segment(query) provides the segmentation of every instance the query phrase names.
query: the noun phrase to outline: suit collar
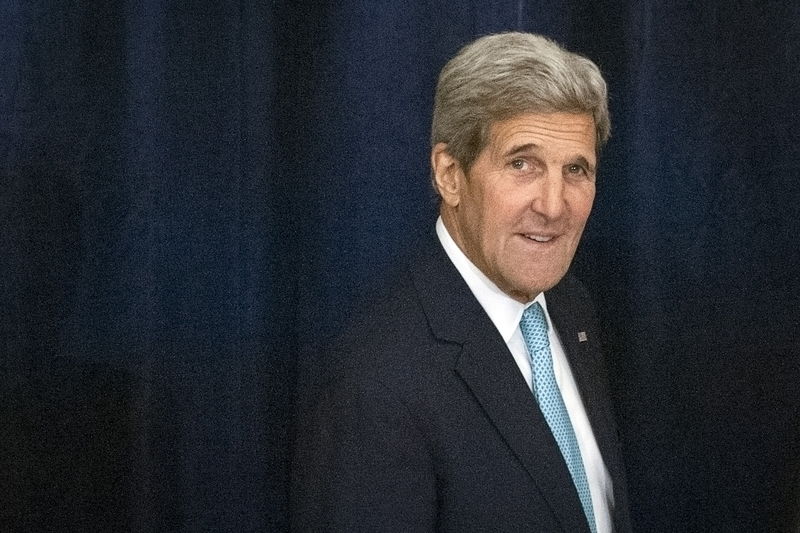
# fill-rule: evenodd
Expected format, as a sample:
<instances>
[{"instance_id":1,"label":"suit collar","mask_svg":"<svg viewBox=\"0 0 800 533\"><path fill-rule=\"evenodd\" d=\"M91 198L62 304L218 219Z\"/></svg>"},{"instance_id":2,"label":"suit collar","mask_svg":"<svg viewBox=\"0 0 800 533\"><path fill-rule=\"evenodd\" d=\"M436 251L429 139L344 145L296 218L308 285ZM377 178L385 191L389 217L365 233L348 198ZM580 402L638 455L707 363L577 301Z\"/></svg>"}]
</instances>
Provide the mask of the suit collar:
<instances>
[{"instance_id":1,"label":"suit collar","mask_svg":"<svg viewBox=\"0 0 800 533\"><path fill-rule=\"evenodd\" d=\"M430 231L418 239L421 245L415 255L408 264L409 273L433 333L442 340L462 343L465 338L469 337L472 330L470 325L482 319L488 320L480 305L471 293L468 286L444 251L434 232Z\"/></svg>"}]
</instances>

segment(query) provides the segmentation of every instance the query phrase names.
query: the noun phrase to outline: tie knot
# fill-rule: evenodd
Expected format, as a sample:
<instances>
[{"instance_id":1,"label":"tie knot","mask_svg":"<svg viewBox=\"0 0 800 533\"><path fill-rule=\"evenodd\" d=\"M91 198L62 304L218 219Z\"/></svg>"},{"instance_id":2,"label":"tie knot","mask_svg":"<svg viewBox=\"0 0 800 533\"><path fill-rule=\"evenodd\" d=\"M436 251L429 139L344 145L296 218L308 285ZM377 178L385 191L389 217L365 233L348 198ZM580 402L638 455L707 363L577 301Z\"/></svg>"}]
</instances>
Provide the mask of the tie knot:
<instances>
[{"instance_id":1,"label":"tie knot","mask_svg":"<svg viewBox=\"0 0 800 533\"><path fill-rule=\"evenodd\" d=\"M520 323L520 328L524 339L528 347L529 351L539 350L549 348L548 329L547 321L542 308L538 302L535 302L524 311Z\"/></svg>"}]
</instances>

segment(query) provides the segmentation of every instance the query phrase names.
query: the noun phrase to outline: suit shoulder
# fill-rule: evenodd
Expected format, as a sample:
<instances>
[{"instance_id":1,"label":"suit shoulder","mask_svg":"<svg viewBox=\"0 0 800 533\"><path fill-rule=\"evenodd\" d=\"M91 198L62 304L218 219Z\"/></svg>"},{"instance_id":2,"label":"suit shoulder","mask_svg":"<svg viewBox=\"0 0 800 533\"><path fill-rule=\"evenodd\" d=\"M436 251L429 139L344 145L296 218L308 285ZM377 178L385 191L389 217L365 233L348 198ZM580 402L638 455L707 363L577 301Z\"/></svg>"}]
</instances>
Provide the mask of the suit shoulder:
<instances>
[{"instance_id":1,"label":"suit shoulder","mask_svg":"<svg viewBox=\"0 0 800 533\"><path fill-rule=\"evenodd\" d=\"M398 271L376 284L359 305L339 335L323 345L306 354L301 377L313 389L340 386L344 383L365 382L382 382L402 395L421 387L433 377L441 363L450 360L448 356L458 349L454 345L439 340L432 332L412 280L406 272Z\"/></svg>"}]
</instances>

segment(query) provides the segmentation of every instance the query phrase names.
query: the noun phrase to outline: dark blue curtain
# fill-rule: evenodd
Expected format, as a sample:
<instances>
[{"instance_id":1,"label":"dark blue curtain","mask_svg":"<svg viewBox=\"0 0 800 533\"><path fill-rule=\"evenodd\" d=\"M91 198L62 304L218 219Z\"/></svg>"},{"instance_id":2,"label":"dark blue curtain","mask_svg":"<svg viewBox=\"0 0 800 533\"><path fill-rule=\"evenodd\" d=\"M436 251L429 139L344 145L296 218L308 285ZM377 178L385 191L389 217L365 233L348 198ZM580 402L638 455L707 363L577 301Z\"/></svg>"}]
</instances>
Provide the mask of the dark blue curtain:
<instances>
[{"instance_id":1,"label":"dark blue curtain","mask_svg":"<svg viewBox=\"0 0 800 533\"><path fill-rule=\"evenodd\" d=\"M293 369L343 325L365 286L410 246L416 230L432 225L437 209L428 174L428 133L435 77L446 59L479 34L518 29L543 33L596 60L609 81L614 135L602 157L598 199L574 268L590 287L602 316L638 531L793 531L800 526L800 278L800 7L794 2L629 2L527 1L414 3L365 0L330 2L23 2L11 0L0 5L0 422L0 522L16 530L284 530Z\"/></svg>"}]
</instances>

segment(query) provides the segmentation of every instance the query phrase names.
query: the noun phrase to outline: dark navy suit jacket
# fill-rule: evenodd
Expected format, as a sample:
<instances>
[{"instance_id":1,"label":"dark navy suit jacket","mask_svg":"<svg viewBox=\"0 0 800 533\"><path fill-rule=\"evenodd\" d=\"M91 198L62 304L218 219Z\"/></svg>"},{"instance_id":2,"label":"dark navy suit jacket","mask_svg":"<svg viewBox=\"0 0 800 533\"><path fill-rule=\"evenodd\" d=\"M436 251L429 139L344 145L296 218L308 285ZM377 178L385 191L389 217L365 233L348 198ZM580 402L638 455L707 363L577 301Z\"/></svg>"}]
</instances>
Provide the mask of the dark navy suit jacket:
<instances>
[{"instance_id":1,"label":"dark navy suit jacket","mask_svg":"<svg viewBox=\"0 0 800 533\"><path fill-rule=\"evenodd\" d=\"M432 234L422 241L420 250L391 282L374 292L347 334L311 364L299 397L291 485L291 523L294 531L359 531L546 532L589 533L577 493L553 436L504 341ZM562 340L603 457L614 484L616 532L630 531L627 494L616 426L612 414L594 314L582 286L568 276L546 294L548 310ZM585 332L587 340L580 342L578 332Z\"/></svg>"}]
</instances>

